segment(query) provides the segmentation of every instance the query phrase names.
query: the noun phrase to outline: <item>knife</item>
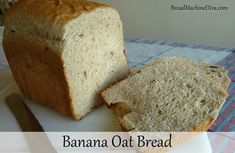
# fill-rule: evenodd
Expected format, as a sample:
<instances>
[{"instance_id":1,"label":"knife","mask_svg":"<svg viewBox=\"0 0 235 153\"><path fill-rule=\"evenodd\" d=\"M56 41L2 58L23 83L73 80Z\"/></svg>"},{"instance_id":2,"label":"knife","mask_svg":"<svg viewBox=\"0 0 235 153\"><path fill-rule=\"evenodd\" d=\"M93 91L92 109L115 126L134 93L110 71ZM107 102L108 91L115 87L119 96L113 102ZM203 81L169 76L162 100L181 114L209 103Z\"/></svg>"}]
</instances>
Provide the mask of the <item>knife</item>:
<instances>
[{"instance_id":1,"label":"knife","mask_svg":"<svg viewBox=\"0 0 235 153\"><path fill-rule=\"evenodd\" d=\"M51 143L47 136L42 127L34 115L27 106L21 98L21 97L14 93L5 98L6 103L9 108L12 112L20 126L23 132L25 132L24 135L26 139L30 149L31 153L57 153L57 152Z\"/></svg>"},{"instance_id":2,"label":"knife","mask_svg":"<svg viewBox=\"0 0 235 153\"><path fill-rule=\"evenodd\" d=\"M12 113L13 113L23 132L42 132L44 131L42 127L39 123L37 119L36 119L34 115L27 106L21 98L21 97L16 94L12 94L8 96L7 96L5 100Z\"/></svg>"}]
</instances>

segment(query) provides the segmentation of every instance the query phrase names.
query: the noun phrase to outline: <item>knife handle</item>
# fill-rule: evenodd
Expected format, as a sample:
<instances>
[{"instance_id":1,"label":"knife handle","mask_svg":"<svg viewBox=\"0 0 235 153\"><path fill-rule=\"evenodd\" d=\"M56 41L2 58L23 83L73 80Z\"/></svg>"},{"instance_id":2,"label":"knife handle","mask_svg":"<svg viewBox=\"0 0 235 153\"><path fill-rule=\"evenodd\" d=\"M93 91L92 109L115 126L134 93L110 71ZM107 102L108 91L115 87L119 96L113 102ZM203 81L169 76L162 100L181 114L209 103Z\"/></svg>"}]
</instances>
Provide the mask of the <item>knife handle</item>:
<instances>
[{"instance_id":1,"label":"knife handle","mask_svg":"<svg viewBox=\"0 0 235 153\"><path fill-rule=\"evenodd\" d=\"M7 96L5 100L8 106L14 115L21 128L23 132L42 132L44 131L42 127L39 123L37 119L36 119L34 115L29 109L22 99L16 94L12 94L8 96Z\"/></svg>"},{"instance_id":2,"label":"knife handle","mask_svg":"<svg viewBox=\"0 0 235 153\"><path fill-rule=\"evenodd\" d=\"M12 94L8 96L7 96L5 100L8 106L14 115L21 128L24 133L25 131L24 135L29 146L31 153L57 153L57 152L51 143L47 136L42 127L36 118L24 102L21 98L21 97L16 94Z\"/></svg>"}]
</instances>

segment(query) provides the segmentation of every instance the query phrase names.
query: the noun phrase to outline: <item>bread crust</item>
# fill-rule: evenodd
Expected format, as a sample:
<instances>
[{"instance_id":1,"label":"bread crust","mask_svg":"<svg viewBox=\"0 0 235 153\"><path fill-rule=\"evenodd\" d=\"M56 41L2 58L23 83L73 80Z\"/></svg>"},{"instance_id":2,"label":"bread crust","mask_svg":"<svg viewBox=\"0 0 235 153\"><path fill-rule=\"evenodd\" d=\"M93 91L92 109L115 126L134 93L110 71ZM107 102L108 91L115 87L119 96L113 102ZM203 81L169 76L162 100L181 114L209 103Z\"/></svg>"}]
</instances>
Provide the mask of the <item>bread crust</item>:
<instances>
[{"instance_id":1,"label":"bread crust","mask_svg":"<svg viewBox=\"0 0 235 153\"><path fill-rule=\"evenodd\" d=\"M71 99L72 99L64 68L63 56L65 35L66 29L70 22L79 17L89 13L98 9L102 9L108 7L107 5L84 0L20 0L5 14L5 20L4 43L3 41L4 50L16 81L24 95L29 99L39 104L56 109L57 111L74 119L79 120L85 116L76 114ZM36 68L31 67L33 64ZM45 79L41 79L44 77L48 77ZM54 92L49 90L54 89ZM127 57L125 55L126 60L127 62ZM38 79L37 76L42 78Z\"/></svg>"},{"instance_id":2,"label":"bread crust","mask_svg":"<svg viewBox=\"0 0 235 153\"><path fill-rule=\"evenodd\" d=\"M47 46L40 43L33 39L20 35L15 34L13 37L8 35L4 36L3 43L4 50L12 72L14 78L20 89L25 97L34 102L43 106L49 107L54 109L59 112L74 119L80 119L80 117L75 115L74 110L72 106L70 94L68 85L64 71L63 62L60 56Z\"/></svg>"},{"instance_id":3,"label":"bread crust","mask_svg":"<svg viewBox=\"0 0 235 153\"><path fill-rule=\"evenodd\" d=\"M204 132L208 130L214 122L216 118L212 118L209 122L198 126L191 131L193 132Z\"/></svg>"},{"instance_id":4,"label":"bread crust","mask_svg":"<svg viewBox=\"0 0 235 153\"><path fill-rule=\"evenodd\" d=\"M102 7L106 7L106 5L94 2L83 0L19 0L21 1L17 1L15 5L11 7L11 9L6 13L5 17L5 21L6 25L11 24L16 22L16 20L24 19L24 16L27 15L36 20L41 24L45 24L52 27L57 28L61 31L67 23L76 18L80 16L81 14L90 12L95 9L98 8Z\"/></svg>"}]
</instances>

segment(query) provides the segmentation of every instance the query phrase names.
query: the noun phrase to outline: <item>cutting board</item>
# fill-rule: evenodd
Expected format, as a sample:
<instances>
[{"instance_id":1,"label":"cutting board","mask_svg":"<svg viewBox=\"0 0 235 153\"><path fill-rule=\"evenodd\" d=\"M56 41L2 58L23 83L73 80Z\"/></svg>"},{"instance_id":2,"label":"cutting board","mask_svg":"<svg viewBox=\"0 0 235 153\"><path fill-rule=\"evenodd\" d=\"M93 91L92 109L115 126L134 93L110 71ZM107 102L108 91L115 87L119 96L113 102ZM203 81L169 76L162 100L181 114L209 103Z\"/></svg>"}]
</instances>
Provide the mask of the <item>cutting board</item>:
<instances>
[{"instance_id":1,"label":"cutting board","mask_svg":"<svg viewBox=\"0 0 235 153\"><path fill-rule=\"evenodd\" d=\"M75 121L67 117L61 115L51 109L43 107L33 103L30 101L24 98L27 105L39 121L45 131L50 132L75 132L73 131L80 132L90 132L94 131L99 132L106 131L104 132L111 131L121 131L120 125L117 116L114 111L108 109L105 105L100 107L93 112L82 120L80 121ZM7 78L11 81L10 84L0 91L0 131L21 131L19 126L16 120L5 103L4 100L6 96L12 93L16 93L23 97L19 89L16 84L12 78L10 71L6 71L4 75L10 78ZM206 134L204 134L199 137L195 138L187 143L187 144L177 148L170 153L185 153L189 152L193 153L192 151L194 150L198 152L200 148L200 152L201 153L212 153L208 138ZM25 145L26 144L22 144L21 147Z\"/></svg>"},{"instance_id":2,"label":"cutting board","mask_svg":"<svg viewBox=\"0 0 235 153\"><path fill-rule=\"evenodd\" d=\"M75 121L67 117L61 115L51 109L43 107L33 103L26 99L24 99L27 105L39 121L45 131L49 132L54 131L78 131L76 132L85 131L120 131L121 129L119 123L118 118L115 113L115 112L109 109L104 105L100 107L93 112L82 120L80 121ZM19 127L16 123L15 119L6 105L4 101L4 98L8 95L12 93L16 93L18 94L23 98L22 94L21 93L15 83L12 83L9 85L3 90L2 91L0 99L1 103L0 104L0 123L6 123L0 125L0 131L20 131Z\"/></svg>"}]
</instances>

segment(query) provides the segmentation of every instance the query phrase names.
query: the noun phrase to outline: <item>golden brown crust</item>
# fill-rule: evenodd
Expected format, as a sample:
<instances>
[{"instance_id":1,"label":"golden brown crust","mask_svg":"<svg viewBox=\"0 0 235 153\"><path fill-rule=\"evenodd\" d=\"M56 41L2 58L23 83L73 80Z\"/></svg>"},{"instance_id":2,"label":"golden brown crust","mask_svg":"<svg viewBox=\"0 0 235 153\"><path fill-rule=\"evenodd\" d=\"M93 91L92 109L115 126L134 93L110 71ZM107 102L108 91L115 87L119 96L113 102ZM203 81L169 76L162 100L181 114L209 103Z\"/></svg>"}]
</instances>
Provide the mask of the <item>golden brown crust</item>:
<instances>
[{"instance_id":1,"label":"golden brown crust","mask_svg":"<svg viewBox=\"0 0 235 153\"><path fill-rule=\"evenodd\" d=\"M127 129L122 123L119 119L120 126L122 131L125 132L130 132L131 130L132 129Z\"/></svg>"},{"instance_id":2,"label":"golden brown crust","mask_svg":"<svg viewBox=\"0 0 235 153\"><path fill-rule=\"evenodd\" d=\"M5 22L7 24L11 24L12 22L14 23L17 18L22 18L27 15L34 19L40 21L38 22L42 24L44 23L49 26L54 26L60 29L62 29L66 23L67 24L70 21L78 17L83 13L87 13L97 8L101 7L105 7L106 5L94 2L92 2L84 0L20 0L6 13Z\"/></svg>"},{"instance_id":3,"label":"golden brown crust","mask_svg":"<svg viewBox=\"0 0 235 153\"><path fill-rule=\"evenodd\" d=\"M192 132L206 132L211 126L213 124L215 120L215 118L211 119L208 123L200 125L195 128L194 128Z\"/></svg>"},{"instance_id":4,"label":"golden brown crust","mask_svg":"<svg viewBox=\"0 0 235 153\"><path fill-rule=\"evenodd\" d=\"M44 43L40 43L33 40L20 35L16 35L12 36L5 36L3 40L3 44L4 50L10 66L13 76L20 89L24 95L26 97L34 102L54 109L62 114L69 116L75 119L80 119L76 115L75 117L73 108L71 102L68 85L65 77L62 59L53 51L49 47L41 45Z\"/></svg>"}]
</instances>

